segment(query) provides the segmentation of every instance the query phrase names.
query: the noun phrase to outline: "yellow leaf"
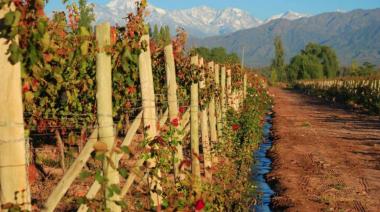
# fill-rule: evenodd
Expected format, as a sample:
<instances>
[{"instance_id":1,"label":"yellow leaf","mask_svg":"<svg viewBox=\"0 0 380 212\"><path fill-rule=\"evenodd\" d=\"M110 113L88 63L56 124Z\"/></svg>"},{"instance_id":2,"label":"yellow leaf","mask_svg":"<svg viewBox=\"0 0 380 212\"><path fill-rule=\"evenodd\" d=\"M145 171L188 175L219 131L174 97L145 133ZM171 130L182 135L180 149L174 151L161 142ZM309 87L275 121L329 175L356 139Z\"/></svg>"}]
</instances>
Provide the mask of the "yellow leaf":
<instances>
[{"instance_id":1,"label":"yellow leaf","mask_svg":"<svg viewBox=\"0 0 380 212\"><path fill-rule=\"evenodd\" d=\"M106 144L103 142L99 141L95 143L93 147L95 150L95 151L100 152L107 152L107 144Z\"/></svg>"}]
</instances>

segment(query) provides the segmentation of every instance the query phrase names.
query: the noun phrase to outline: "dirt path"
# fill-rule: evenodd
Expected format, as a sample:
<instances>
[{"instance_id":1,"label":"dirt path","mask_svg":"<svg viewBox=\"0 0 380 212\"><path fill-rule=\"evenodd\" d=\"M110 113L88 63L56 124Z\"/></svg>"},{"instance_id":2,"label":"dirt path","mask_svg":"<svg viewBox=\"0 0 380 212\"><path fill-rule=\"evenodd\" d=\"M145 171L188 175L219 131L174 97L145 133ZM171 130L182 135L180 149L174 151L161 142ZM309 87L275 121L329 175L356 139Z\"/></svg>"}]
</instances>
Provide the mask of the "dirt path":
<instances>
[{"instance_id":1,"label":"dirt path","mask_svg":"<svg viewBox=\"0 0 380 212\"><path fill-rule=\"evenodd\" d=\"M275 104L274 108L275 116L273 121L274 127L275 144L271 153L274 160L274 171L266 177L272 183L277 185L281 196L274 198L274 204L279 208L287 208L286 211L356 211L360 212L369 211L380 212L380 118L375 116L369 116L345 110L336 106L331 106L316 98L308 97L302 94L276 88L270 90L275 96Z\"/></svg>"}]
</instances>

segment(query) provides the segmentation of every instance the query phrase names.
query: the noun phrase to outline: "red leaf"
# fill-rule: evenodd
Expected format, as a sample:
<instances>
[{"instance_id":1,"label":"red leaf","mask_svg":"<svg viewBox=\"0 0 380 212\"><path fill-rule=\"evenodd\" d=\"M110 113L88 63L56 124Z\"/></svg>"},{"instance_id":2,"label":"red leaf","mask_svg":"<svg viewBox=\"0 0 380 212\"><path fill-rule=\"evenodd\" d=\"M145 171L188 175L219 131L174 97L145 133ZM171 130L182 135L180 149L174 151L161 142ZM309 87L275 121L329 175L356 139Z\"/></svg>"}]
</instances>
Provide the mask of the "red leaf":
<instances>
[{"instance_id":1,"label":"red leaf","mask_svg":"<svg viewBox=\"0 0 380 212\"><path fill-rule=\"evenodd\" d=\"M174 118L171 122L172 126L177 127L178 127L179 123L179 119L178 118Z\"/></svg>"},{"instance_id":2,"label":"red leaf","mask_svg":"<svg viewBox=\"0 0 380 212\"><path fill-rule=\"evenodd\" d=\"M232 126L232 130L236 132L237 131L241 128L240 127L238 124L233 124Z\"/></svg>"},{"instance_id":3,"label":"red leaf","mask_svg":"<svg viewBox=\"0 0 380 212\"><path fill-rule=\"evenodd\" d=\"M191 160L182 160L179 166L179 169L182 169L184 166L191 167Z\"/></svg>"},{"instance_id":4,"label":"red leaf","mask_svg":"<svg viewBox=\"0 0 380 212\"><path fill-rule=\"evenodd\" d=\"M29 182L30 184L34 184L37 180L39 175L38 176L38 171L34 164L30 164L28 167L28 176Z\"/></svg>"},{"instance_id":5,"label":"red leaf","mask_svg":"<svg viewBox=\"0 0 380 212\"><path fill-rule=\"evenodd\" d=\"M111 39L111 45L114 45L116 43L117 39L116 27L111 27L111 31L110 35Z\"/></svg>"},{"instance_id":6,"label":"red leaf","mask_svg":"<svg viewBox=\"0 0 380 212\"><path fill-rule=\"evenodd\" d=\"M30 91L30 84L27 82L25 82L22 88L23 93Z\"/></svg>"},{"instance_id":7,"label":"red leaf","mask_svg":"<svg viewBox=\"0 0 380 212\"><path fill-rule=\"evenodd\" d=\"M202 210L205 206L205 202L201 199L200 199L196 201L195 207L196 211L198 211Z\"/></svg>"},{"instance_id":8,"label":"red leaf","mask_svg":"<svg viewBox=\"0 0 380 212\"><path fill-rule=\"evenodd\" d=\"M132 86L130 87L128 87L127 90L128 94L132 94L136 93L136 88Z\"/></svg>"},{"instance_id":9,"label":"red leaf","mask_svg":"<svg viewBox=\"0 0 380 212\"><path fill-rule=\"evenodd\" d=\"M182 106L179 108L179 112L182 114L185 113L186 109L184 106Z\"/></svg>"}]
</instances>

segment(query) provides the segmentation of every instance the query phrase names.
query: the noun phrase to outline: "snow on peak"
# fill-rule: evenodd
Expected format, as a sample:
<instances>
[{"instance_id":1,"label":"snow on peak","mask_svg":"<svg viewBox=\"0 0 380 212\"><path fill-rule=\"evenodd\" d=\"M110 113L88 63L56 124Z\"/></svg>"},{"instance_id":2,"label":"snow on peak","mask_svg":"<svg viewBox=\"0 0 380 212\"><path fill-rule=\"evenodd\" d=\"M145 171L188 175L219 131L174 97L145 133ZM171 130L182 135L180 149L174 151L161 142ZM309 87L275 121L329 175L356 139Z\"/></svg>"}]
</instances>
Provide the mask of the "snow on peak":
<instances>
[{"instance_id":1,"label":"snow on peak","mask_svg":"<svg viewBox=\"0 0 380 212\"><path fill-rule=\"evenodd\" d=\"M305 17L309 17L309 15L305 14L303 14L291 11L287 11L287 12L275 15L269 18L264 22L267 23L274 20L279 19L294 20L299 19Z\"/></svg>"},{"instance_id":2,"label":"snow on peak","mask_svg":"<svg viewBox=\"0 0 380 212\"><path fill-rule=\"evenodd\" d=\"M263 23L250 15L245 11L237 8L227 8L222 10L218 10L207 6L201 6L187 9L167 10L149 4L148 8L147 8L149 15L146 19L151 25L156 24L160 26L165 25L169 25L173 33L177 27L184 27L189 33L199 37L218 35L235 32L235 31L257 26ZM136 7L136 2L139 0L112 0L104 6L98 5L95 6L95 11L97 19L97 22L102 22L107 21L113 24L117 23L121 25L126 21L122 19L129 13L135 11Z\"/></svg>"},{"instance_id":3,"label":"snow on peak","mask_svg":"<svg viewBox=\"0 0 380 212\"><path fill-rule=\"evenodd\" d=\"M252 16L247 12L238 8L226 8L220 10L206 6L195 7L187 9L167 10L149 4L147 9L149 16L145 19L152 25L157 24L158 26L167 25L171 28L172 32L175 32L176 28L182 27L191 34L195 36L200 37L219 35L231 33L240 30L259 26L273 20L282 18L283 19L293 20L307 16L306 15L290 11L271 17L264 22ZM100 5L95 5L95 11L97 22L102 22L107 21L113 24L118 24L123 25L125 22L124 18L131 12L135 12L136 8L136 3L140 0L110 0L110 2L104 6Z\"/></svg>"}]
</instances>

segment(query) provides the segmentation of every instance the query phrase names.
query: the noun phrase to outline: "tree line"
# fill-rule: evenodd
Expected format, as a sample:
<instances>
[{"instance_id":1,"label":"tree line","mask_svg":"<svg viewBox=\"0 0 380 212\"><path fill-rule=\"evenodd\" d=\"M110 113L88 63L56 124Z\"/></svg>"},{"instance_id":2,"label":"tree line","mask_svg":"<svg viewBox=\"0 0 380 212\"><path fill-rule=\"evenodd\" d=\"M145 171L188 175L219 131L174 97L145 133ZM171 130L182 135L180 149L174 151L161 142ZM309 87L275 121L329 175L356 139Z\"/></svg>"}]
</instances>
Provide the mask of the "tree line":
<instances>
[{"instance_id":1,"label":"tree line","mask_svg":"<svg viewBox=\"0 0 380 212\"><path fill-rule=\"evenodd\" d=\"M354 76L368 76L376 74L376 66L368 62L365 62L360 65L353 61L350 67L340 67L338 58L334 49L328 46L310 42L296 55L291 59L288 65L285 64L285 56L283 44L280 36L276 36L274 40L275 54L270 67L268 74L272 82L280 81L281 82L293 82L298 80L317 79L329 79L337 77Z\"/></svg>"}]
</instances>

